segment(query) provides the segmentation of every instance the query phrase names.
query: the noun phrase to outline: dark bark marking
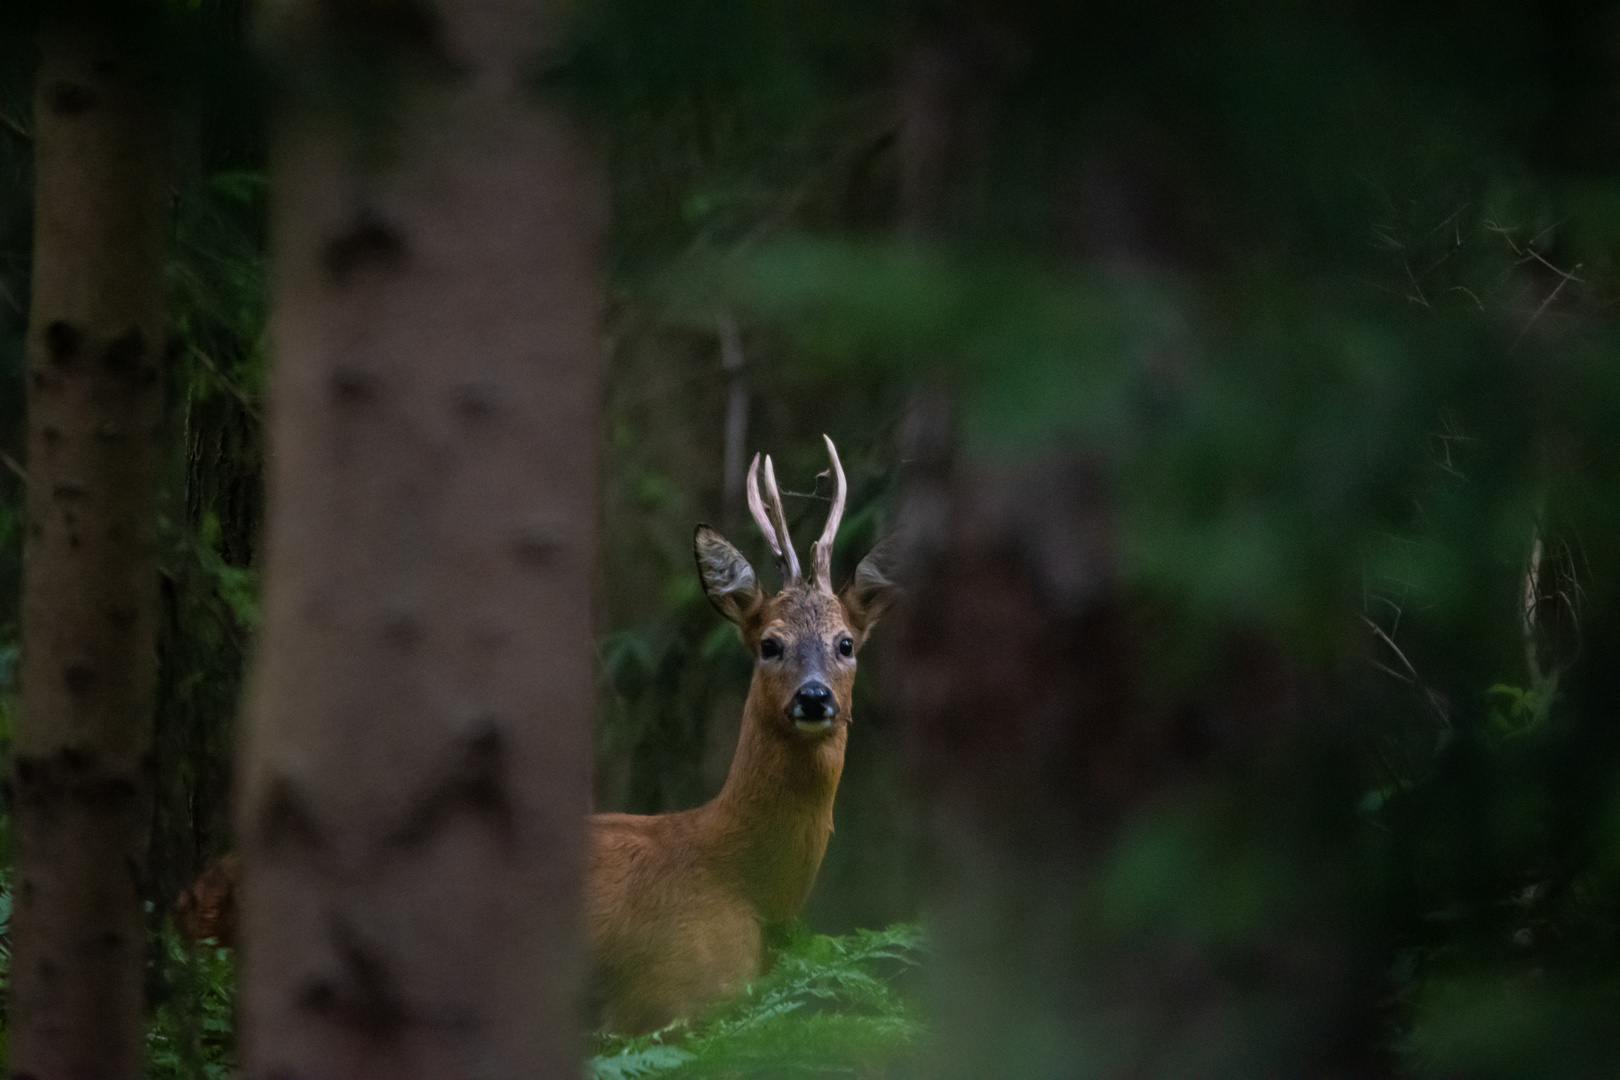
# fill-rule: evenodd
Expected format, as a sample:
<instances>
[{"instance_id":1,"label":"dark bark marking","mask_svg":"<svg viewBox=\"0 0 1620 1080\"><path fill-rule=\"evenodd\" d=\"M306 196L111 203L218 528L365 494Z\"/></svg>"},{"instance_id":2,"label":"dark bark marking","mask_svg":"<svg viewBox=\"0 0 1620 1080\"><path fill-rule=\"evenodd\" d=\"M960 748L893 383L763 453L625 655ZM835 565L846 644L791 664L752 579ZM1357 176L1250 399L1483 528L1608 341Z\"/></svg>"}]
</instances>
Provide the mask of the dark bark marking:
<instances>
[{"instance_id":1,"label":"dark bark marking","mask_svg":"<svg viewBox=\"0 0 1620 1080\"><path fill-rule=\"evenodd\" d=\"M42 438L47 449L54 450L61 442L63 438L60 430L54 426L47 425L42 428Z\"/></svg>"},{"instance_id":2,"label":"dark bark marking","mask_svg":"<svg viewBox=\"0 0 1620 1080\"><path fill-rule=\"evenodd\" d=\"M447 77L460 74L465 66L454 59L445 48L441 17L432 5L416 0L392 0L382 3L340 0L323 7L333 35L349 47L367 53L407 55L423 68L426 73Z\"/></svg>"},{"instance_id":3,"label":"dark bark marking","mask_svg":"<svg viewBox=\"0 0 1620 1080\"><path fill-rule=\"evenodd\" d=\"M116 443L124 441L125 436L113 422L104 422L95 429L94 434L97 440L106 443Z\"/></svg>"},{"instance_id":4,"label":"dark bark marking","mask_svg":"<svg viewBox=\"0 0 1620 1080\"><path fill-rule=\"evenodd\" d=\"M536 567L548 563L561 547L561 542L554 528L539 524L530 524L520 528L514 540L513 548L515 556L520 563Z\"/></svg>"},{"instance_id":5,"label":"dark bark marking","mask_svg":"<svg viewBox=\"0 0 1620 1080\"><path fill-rule=\"evenodd\" d=\"M406 257L406 243L400 230L369 208L360 213L349 230L328 240L323 248L322 262L331 282L337 285L347 284L357 272L371 264L385 270L396 266Z\"/></svg>"},{"instance_id":6,"label":"dark bark marking","mask_svg":"<svg viewBox=\"0 0 1620 1080\"><path fill-rule=\"evenodd\" d=\"M123 804L135 798L138 792L136 784L127 776L113 776L92 781L81 786L76 794L80 802L90 805L108 807Z\"/></svg>"},{"instance_id":7,"label":"dark bark marking","mask_svg":"<svg viewBox=\"0 0 1620 1080\"><path fill-rule=\"evenodd\" d=\"M30 904L34 901L36 894L36 887L32 879L28 878L24 878L20 885L19 894L19 899L25 904Z\"/></svg>"},{"instance_id":8,"label":"dark bark marking","mask_svg":"<svg viewBox=\"0 0 1620 1080\"><path fill-rule=\"evenodd\" d=\"M294 992L300 1008L341 1026L351 1028L377 1039L392 1039L408 1024L409 1016L393 966L380 946L365 939L344 917L332 918L329 933L332 949L341 965L341 974L313 976Z\"/></svg>"},{"instance_id":9,"label":"dark bark marking","mask_svg":"<svg viewBox=\"0 0 1620 1080\"><path fill-rule=\"evenodd\" d=\"M84 941L84 951L99 958L104 957L123 948L128 944L128 940L124 934L111 930L107 930L92 935Z\"/></svg>"},{"instance_id":10,"label":"dark bark marking","mask_svg":"<svg viewBox=\"0 0 1620 1080\"><path fill-rule=\"evenodd\" d=\"M427 841L460 809L466 809L481 817L486 818L504 843L510 843L513 829L513 814L504 778L506 753L505 740L497 718L487 715L478 721L473 732L464 738L449 773L416 804L400 827L386 838L386 844L402 847L415 847Z\"/></svg>"},{"instance_id":11,"label":"dark bark marking","mask_svg":"<svg viewBox=\"0 0 1620 1080\"><path fill-rule=\"evenodd\" d=\"M353 367L339 366L334 369L330 378L330 385L334 400L341 405L355 406L371 401L377 396L378 380L370 373Z\"/></svg>"},{"instance_id":12,"label":"dark bark marking","mask_svg":"<svg viewBox=\"0 0 1620 1080\"><path fill-rule=\"evenodd\" d=\"M57 80L45 88L44 94L48 108L60 116L75 116L83 113L97 104L97 98L88 86L70 80Z\"/></svg>"},{"instance_id":13,"label":"dark bark marking","mask_svg":"<svg viewBox=\"0 0 1620 1080\"><path fill-rule=\"evenodd\" d=\"M319 1014L325 1014L333 1009L338 999L338 991L334 982L326 978L316 977L305 982L297 994L297 1000L300 1008Z\"/></svg>"},{"instance_id":14,"label":"dark bark marking","mask_svg":"<svg viewBox=\"0 0 1620 1080\"><path fill-rule=\"evenodd\" d=\"M81 547L81 536L76 532L71 532L68 537L68 543L70 548L76 550Z\"/></svg>"},{"instance_id":15,"label":"dark bark marking","mask_svg":"<svg viewBox=\"0 0 1620 1080\"><path fill-rule=\"evenodd\" d=\"M134 624L138 616L138 611L134 605L124 604L113 604L106 609L106 616L109 622L118 630L126 630Z\"/></svg>"},{"instance_id":16,"label":"dark bark marking","mask_svg":"<svg viewBox=\"0 0 1620 1080\"><path fill-rule=\"evenodd\" d=\"M492 617L480 620L473 628L471 636L473 643L481 652L492 653L511 640L512 632L510 626Z\"/></svg>"},{"instance_id":17,"label":"dark bark marking","mask_svg":"<svg viewBox=\"0 0 1620 1080\"><path fill-rule=\"evenodd\" d=\"M138 365L145 351L145 338L139 327L132 327L110 341L102 355L104 364L113 371L121 374L128 373Z\"/></svg>"},{"instance_id":18,"label":"dark bark marking","mask_svg":"<svg viewBox=\"0 0 1620 1080\"><path fill-rule=\"evenodd\" d=\"M129 777L116 774L98 774L100 763L95 751L79 746L65 746L49 758L17 758L15 775L21 789L18 800L35 805L58 805L67 800L101 810L122 804L136 796L136 784Z\"/></svg>"},{"instance_id":19,"label":"dark bark marking","mask_svg":"<svg viewBox=\"0 0 1620 1080\"><path fill-rule=\"evenodd\" d=\"M79 354L83 344L84 335L82 330L63 320L55 320L48 324L43 332L43 337L47 352L52 362L60 366L66 366L76 359Z\"/></svg>"},{"instance_id":20,"label":"dark bark marking","mask_svg":"<svg viewBox=\"0 0 1620 1080\"><path fill-rule=\"evenodd\" d=\"M304 795L289 778L279 777L271 782L269 791L260 808L258 816L257 840L266 852L277 852L292 844L312 849L324 848L324 837L315 814Z\"/></svg>"},{"instance_id":21,"label":"dark bark marking","mask_svg":"<svg viewBox=\"0 0 1620 1080\"><path fill-rule=\"evenodd\" d=\"M381 633L384 640L400 648L409 648L418 643L423 633L420 621L409 609L401 606L390 609L384 614Z\"/></svg>"},{"instance_id":22,"label":"dark bark marking","mask_svg":"<svg viewBox=\"0 0 1620 1080\"><path fill-rule=\"evenodd\" d=\"M481 421L493 414L500 400L500 391L498 386L490 381L476 380L463 383L457 386L454 391L455 409L460 416L469 421Z\"/></svg>"},{"instance_id":23,"label":"dark bark marking","mask_svg":"<svg viewBox=\"0 0 1620 1080\"><path fill-rule=\"evenodd\" d=\"M15 781L12 798L14 804L49 811L71 801L95 811L122 808L138 795L138 785L128 776L101 772L99 762L92 750L75 747L64 747L49 757L19 756L14 761L12 775ZM25 880L21 894L26 901L33 898L33 882Z\"/></svg>"},{"instance_id":24,"label":"dark bark marking","mask_svg":"<svg viewBox=\"0 0 1620 1080\"><path fill-rule=\"evenodd\" d=\"M354 1009L353 1019L366 1029L381 1034L394 1032L405 1023L406 1013L398 981L388 960L374 944L363 940L345 921L338 920L332 928L334 943L344 964L350 986L357 992L353 998Z\"/></svg>"},{"instance_id":25,"label":"dark bark marking","mask_svg":"<svg viewBox=\"0 0 1620 1080\"><path fill-rule=\"evenodd\" d=\"M84 696L90 691L94 684L96 676L94 669L87 665L79 664L67 666L63 671L63 679L70 692L77 696ZM64 751L65 756L71 751ZM75 763L68 761L70 765Z\"/></svg>"},{"instance_id":26,"label":"dark bark marking","mask_svg":"<svg viewBox=\"0 0 1620 1080\"><path fill-rule=\"evenodd\" d=\"M53 486L52 493L54 498L64 501L72 501L86 497L89 493L85 486L76 482L64 481Z\"/></svg>"},{"instance_id":27,"label":"dark bark marking","mask_svg":"<svg viewBox=\"0 0 1620 1080\"><path fill-rule=\"evenodd\" d=\"M148 365L142 366L142 360L147 349L144 335L139 327L131 327L108 343L102 354L103 363L110 372L122 377L136 377L144 383L148 371L156 372Z\"/></svg>"}]
</instances>

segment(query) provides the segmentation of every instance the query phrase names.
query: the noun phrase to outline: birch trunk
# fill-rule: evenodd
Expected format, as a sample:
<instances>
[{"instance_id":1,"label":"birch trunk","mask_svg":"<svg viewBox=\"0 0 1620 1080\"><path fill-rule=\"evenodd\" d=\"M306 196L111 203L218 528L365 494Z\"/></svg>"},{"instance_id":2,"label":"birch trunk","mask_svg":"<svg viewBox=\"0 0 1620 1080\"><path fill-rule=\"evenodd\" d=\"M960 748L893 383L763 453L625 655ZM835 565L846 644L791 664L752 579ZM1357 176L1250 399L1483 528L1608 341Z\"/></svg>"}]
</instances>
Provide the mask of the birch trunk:
<instances>
[{"instance_id":1,"label":"birch trunk","mask_svg":"<svg viewBox=\"0 0 1620 1080\"><path fill-rule=\"evenodd\" d=\"M155 535L165 322L163 271L167 221L166 138L158 98L123 47L129 36L89 18L62 16L44 30L35 100L35 240L28 353L28 493L22 609L22 700L10 776L17 849L7 1069L15 1077L136 1077L142 1070L142 874L150 787L157 590Z\"/></svg>"},{"instance_id":2,"label":"birch trunk","mask_svg":"<svg viewBox=\"0 0 1620 1080\"><path fill-rule=\"evenodd\" d=\"M545 40L544 3L399 5L397 19L345 25L339 6L296 1L267 13L293 87L348 49L393 66L390 122L363 134L306 95L283 110L272 156L273 338L264 629L245 726L236 829L243 862L243 1075L298 1078L576 1076L576 1006L583 967L577 913L583 819L589 800L589 720L593 699L591 628L599 378L598 185L578 139L558 110L539 104L526 83ZM380 153L359 136L389 136Z\"/></svg>"}]
</instances>

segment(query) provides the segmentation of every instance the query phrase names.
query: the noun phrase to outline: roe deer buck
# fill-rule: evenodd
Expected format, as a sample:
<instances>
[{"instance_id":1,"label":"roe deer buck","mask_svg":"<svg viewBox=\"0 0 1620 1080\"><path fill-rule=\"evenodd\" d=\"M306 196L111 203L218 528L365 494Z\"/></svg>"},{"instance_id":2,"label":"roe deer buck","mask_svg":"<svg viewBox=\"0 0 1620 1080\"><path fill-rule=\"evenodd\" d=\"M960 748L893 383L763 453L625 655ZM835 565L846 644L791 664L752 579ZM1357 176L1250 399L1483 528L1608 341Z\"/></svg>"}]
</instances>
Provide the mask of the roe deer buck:
<instances>
[{"instance_id":1,"label":"roe deer buck","mask_svg":"<svg viewBox=\"0 0 1620 1080\"><path fill-rule=\"evenodd\" d=\"M730 994L760 972L764 953L762 929L796 916L814 882L831 833L833 801L843 765L857 652L896 591L877 551L865 558L842 593L833 593L830 558L848 488L834 444L827 438L836 491L824 531L813 547L813 580L801 580L770 458L763 459L767 503L760 498L758 454L748 471L748 505L783 574L782 591L769 597L745 557L708 526L697 527L694 543L699 575L708 598L738 629L756 660L735 754L722 791L697 809L659 815L599 814L591 818L585 907L590 948L606 1028L631 1033L655 1029Z\"/></svg>"}]
</instances>

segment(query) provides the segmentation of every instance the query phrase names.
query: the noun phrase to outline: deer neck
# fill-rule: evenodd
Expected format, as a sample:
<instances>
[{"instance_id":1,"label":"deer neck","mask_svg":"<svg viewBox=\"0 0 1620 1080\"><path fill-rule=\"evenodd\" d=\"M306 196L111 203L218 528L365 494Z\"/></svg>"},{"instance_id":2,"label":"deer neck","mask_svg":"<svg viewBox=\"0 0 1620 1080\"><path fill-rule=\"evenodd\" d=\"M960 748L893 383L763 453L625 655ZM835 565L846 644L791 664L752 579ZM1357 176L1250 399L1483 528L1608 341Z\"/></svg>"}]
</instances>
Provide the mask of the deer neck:
<instances>
[{"instance_id":1,"label":"deer neck","mask_svg":"<svg viewBox=\"0 0 1620 1080\"><path fill-rule=\"evenodd\" d=\"M746 702L738 745L724 787L709 806L713 822L714 856L728 876L745 892L762 921L777 922L796 916L815 880L833 825L833 803L843 764L847 727L841 724L826 738L811 743L783 726L779 718L767 714L756 677Z\"/></svg>"}]
</instances>

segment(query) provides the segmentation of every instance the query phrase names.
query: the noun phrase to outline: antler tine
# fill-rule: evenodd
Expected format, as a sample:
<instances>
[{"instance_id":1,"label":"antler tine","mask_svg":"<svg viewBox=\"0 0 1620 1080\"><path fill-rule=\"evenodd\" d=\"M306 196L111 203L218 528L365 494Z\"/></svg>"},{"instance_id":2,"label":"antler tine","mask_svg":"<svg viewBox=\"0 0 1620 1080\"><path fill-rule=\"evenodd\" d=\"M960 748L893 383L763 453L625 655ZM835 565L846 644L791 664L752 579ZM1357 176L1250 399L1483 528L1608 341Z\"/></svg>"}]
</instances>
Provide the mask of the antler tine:
<instances>
[{"instance_id":1,"label":"antler tine","mask_svg":"<svg viewBox=\"0 0 1620 1080\"><path fill-rule=\"evenodd\" d=\"M823 533L812 549L816 585L822 591L831 594L833 590L831 571L832 550L845 508L847 493L847 481L835 446L832 440L824 434L824 439L830 456L835 485L833 501Z\"/></svg>"},{"instance_id":2,"label":"antler tine","mask_svg":"<svg viewBox=\"0 0 1620 1080\"><path fill-rule=\"evenodd\" d=\"M767 454L764 459L764 476L767 504L778 533L785 586L797 583L801 576L801 568L793 546L786 519L785 511L775 476L772 458Z\"/></svg>"},{"instance_id":3,"label":"antler tine","mask_svg":"<svg viewBox=\"0 0 1620 1080\"><path fill-rule=\"evenodd\" d=\"M759 470L761 462L761 454L755 453L747 473L746 484L747 501L751 515L767 541L772 553L779 565L785 565L782 555L782 548L779 542L774 525L761 498L759 486Z\"/></svg>"}]
</instances>

